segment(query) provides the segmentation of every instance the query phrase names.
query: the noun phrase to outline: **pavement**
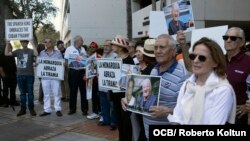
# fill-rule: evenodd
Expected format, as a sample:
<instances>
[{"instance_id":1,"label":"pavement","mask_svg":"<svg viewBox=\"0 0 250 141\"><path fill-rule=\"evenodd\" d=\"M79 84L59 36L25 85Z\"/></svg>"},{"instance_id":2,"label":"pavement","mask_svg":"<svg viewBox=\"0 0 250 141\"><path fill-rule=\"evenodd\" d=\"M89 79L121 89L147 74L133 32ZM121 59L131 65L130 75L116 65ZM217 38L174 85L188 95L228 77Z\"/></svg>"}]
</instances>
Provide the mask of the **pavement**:
<instances>
[{"instance_id":1,"label":"pavement","mask_svg":"<svg viewBox=\"0 0 250 141\"><path fill-rule=\"evenodd\" d=\"M69 102L62 102L62 111L63 117L57 117L55 111L52 111L51 115L46 116L44 117L40 117L39 114L43 112L43 106L38 102L38 98L39 80L36 78L34 86L35 106L35 111L37 112L37 116L31 116L28 109L26 115L18 117L16 115L20 109L20 105L15 107L15 111L10 107L8 108L0 107L0 141L16 141L14 140L22 141L70 141L68 140L77 141L118 141L119 139L117 130L111 131L108 126L98 126L99 119L91 120L87 120L86 116L82 116L80 108L80 95L78 95L77 109L76 113L72 115L68 115L69 109ZM20 93L17 87L17 100ZM50 98L53 99L53 96Z\"/></svg>"}]
</instances>

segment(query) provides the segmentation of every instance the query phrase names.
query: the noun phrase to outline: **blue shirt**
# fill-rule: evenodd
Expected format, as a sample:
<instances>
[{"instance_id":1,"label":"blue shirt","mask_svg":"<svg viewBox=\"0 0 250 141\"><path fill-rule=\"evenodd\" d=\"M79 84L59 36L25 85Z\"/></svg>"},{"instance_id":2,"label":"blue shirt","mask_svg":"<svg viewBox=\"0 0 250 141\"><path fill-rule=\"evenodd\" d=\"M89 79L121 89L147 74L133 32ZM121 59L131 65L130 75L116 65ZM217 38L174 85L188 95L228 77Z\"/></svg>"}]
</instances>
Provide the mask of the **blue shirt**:
<instances>
[{"instance_id":1,"label":"blue shirt","mask_svg":"<svg viewBox=\"0 0 250 141\"><path fill-rule=\"evenodd\" d=\"M158 76L162 76L160 90L159 102L159 106L165 106L170 108L174 108L176 104L179 91L183 83L186 79L188 76L183 65L179 64L176 60L174 60L168 69L162 72L159 71L160 66L159 64L155 66L155 68L151 71L151 75ZM145 129L145 134L148 139L149 137L149 125L155 125L153 124L161 125L168 124L169 122L167 118L168 117L160 118L155 118L148 116L143 116L144 125Z\"/></svg>"}]
</instances>

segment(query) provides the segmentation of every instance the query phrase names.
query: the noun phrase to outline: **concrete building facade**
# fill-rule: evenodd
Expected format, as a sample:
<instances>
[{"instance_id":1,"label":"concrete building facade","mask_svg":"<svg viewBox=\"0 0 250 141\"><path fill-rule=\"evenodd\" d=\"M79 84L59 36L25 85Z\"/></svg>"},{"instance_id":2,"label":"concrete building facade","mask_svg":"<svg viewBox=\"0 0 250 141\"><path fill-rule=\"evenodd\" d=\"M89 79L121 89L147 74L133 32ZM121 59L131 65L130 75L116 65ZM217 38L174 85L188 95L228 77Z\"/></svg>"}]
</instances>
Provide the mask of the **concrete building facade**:
<instances>
[{"instance_id":1,"label":"concrete building facade","mask_svg":"<svg viewBox=\"0 0 250 141\"><path fill-rule=\"evenodd\" d=\"M91 41L95 41L99 44L103 44L105 40L109 39L113 39L117 34L127 36L126 8L126 1L122 0L62 0L61 11L62 11L61 16L61 29L60 34L61 32L60 38L68 45L72 44L72 39L77 35L81 35L84 39L84 44L88 45Z\"/></svg>"}]
</instances>

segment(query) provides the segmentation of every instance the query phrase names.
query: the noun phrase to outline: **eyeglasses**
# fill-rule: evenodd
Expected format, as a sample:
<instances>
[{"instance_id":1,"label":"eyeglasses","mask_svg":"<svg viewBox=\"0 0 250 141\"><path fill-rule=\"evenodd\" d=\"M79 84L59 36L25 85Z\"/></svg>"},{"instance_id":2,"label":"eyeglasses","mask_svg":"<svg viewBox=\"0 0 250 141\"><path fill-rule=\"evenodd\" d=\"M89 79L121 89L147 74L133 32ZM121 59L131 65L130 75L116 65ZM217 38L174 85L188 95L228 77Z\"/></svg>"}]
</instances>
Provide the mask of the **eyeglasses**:
<instances>
[{"instance_id":1,"label":"eyeglasses","mask_svg":"<svg viewBox=\"0 0 250 141\"><path fill-rule=\"evenodd\" d=\"M190 61L191 59L192 61L196 59L197 57L197 55L200 62L205 62L207 58L206 56L202 55L193 54L189 54Z\"/></svg>"},{"instance_id":2,"label":"eyeglasses","mask_svg":"<svg viewBox=\"0 0 250 141\"><path fill-rule=\"evenodd\" d=\"M232 41L236 41L238 39L242 39L242 37L234 36L229 36L226 35L222 36L223 40L226 41L229 39Z\"/></svg>"}]
</instances>

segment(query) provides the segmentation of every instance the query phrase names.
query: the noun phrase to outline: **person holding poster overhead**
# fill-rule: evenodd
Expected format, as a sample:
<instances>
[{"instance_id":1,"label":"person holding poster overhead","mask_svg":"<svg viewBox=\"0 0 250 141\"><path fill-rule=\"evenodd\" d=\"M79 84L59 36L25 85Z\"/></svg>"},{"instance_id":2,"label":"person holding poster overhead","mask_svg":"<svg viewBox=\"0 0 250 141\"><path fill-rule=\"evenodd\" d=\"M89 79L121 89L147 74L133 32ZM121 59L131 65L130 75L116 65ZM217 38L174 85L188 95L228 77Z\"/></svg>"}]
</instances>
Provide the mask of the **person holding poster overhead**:
<instances>
[{"instance_id":1,"label":"person holding poster overhead","mask_svg":"<svg viewBox=\"0 0 250 141\"><path fill-rule=\"evenodd\" d=\"M35 58L38 54L37 50L32 41L31 43L33 47L33 49L29 49L28 46L29 41L27 40L21 40L22 49L18 49L12 52L12 50L11 52L8 45L5 49L5 55L8 56L12 56L17 57L17 83L21 94L20 95L20 102L21 108L17 115L17 116L21 116L25 114L26 114L26 107L27 109L26 103L28 100L28 107L32 116L36 116L36 113L34 109L34 96L33 92L34 88L33 89L34 81L34 70L33 66L34 56Z\"/></svg>"},{"instance_id":2,"label":"person holding poster overhead","mask_svg":"<svg viewBox=\"0 0 250 141\"><path fill-rule=\"evenodd\" d=\"M46 116L51 114L51 102L50 97L51 92L53 92L54 96L54 108L56 112L56 115L60 117L61 115L62 117L61 108L61 89L60 80L56 80L52 78L42 78L41 81L44 94L44 100L43 98L44 103L43 108L43 113L40 114L40 116ZM54 44L51 38L46 38L44 42L46 49L42 51L41 52L39 56L40 58L63 59L62 55L59 50L55 50L54 48Z\"/></svg>"}]
</instances>

